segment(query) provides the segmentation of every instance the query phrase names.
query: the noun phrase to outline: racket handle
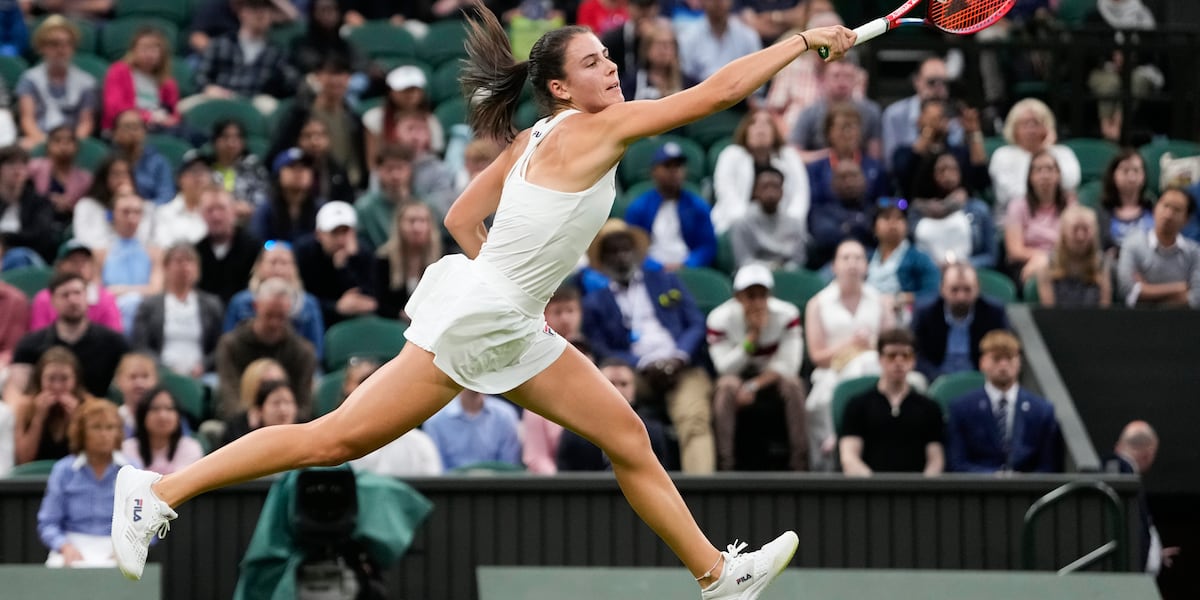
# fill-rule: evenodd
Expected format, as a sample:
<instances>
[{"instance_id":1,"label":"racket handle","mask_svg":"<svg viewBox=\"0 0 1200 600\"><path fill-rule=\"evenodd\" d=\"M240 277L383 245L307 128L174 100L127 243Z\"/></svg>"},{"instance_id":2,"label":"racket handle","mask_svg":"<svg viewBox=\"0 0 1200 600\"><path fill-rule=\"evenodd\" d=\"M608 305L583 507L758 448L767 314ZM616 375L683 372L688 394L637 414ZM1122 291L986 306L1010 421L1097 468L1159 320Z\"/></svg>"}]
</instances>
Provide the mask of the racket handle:
<instances>
[{"instance_id":1,"label":"racket handle","mask_svg":"<svg viewBox=\"0 0 1200 600\"><path fill-rule=\"evenodd\" d=\"M889 30L891 26L889 22L886 18L878 18L863 25L853 30L858 36L855 43L856 46L864 43L881 35ZM829 47L822 46L817 48L819 56L823 59L827 59L829 55Z\"/></svg>"}]
</instances>

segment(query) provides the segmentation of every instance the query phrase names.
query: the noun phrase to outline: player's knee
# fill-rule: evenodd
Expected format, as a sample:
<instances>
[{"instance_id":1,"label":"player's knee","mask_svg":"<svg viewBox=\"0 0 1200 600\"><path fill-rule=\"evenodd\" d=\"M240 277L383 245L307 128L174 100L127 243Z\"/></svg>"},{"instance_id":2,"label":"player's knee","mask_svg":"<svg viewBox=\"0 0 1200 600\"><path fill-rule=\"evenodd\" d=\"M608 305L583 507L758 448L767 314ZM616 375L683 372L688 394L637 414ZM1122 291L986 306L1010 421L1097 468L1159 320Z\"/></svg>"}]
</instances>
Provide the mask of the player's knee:
<instances>
[{"instance_id":1,"label":"player's knee","mask_svg":"<svg viewBox=\"0 0 1200 600\"><path fill-rule=\"evenodd\" d=\"M630 413L626 419L608 429L600 441L601 448L614 463L628 464L637 462L647 456L653 458L653 454L645 424L636 414Z\"/></svg>"}]
</instances>

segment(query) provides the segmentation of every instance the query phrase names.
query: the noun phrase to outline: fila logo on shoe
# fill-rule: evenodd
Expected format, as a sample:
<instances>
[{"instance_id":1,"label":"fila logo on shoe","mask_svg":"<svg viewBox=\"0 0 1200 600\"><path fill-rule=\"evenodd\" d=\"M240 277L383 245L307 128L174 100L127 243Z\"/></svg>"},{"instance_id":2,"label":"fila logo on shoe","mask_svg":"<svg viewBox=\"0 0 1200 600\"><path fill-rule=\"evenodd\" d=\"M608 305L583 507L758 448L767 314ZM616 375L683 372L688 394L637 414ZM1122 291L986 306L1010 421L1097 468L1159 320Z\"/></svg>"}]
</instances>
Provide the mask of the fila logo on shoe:
<instances>
[{"instance_id":1,"label":"fila logo on shoe","mask_svg":"<svg viewBox=\"0 0 1200 600\"><path fill-rule=\"evenodd\" d=\"M743 583L747 582L752 579L752 574L747 574L743 576L736 579L736 584L739 585Z\"/></svg>"},{"instance_id":2,"label":"fila logo on shoe","mask_svg":"<svg viewBox=\"0 0 1200 600\"><path fill-rule=\"evenodd\" d=\"M143 500L139 498L134 500L133 511L133 521L137 522L141 520L141 514L143 506Z\"/></svg>"}]
</instances>

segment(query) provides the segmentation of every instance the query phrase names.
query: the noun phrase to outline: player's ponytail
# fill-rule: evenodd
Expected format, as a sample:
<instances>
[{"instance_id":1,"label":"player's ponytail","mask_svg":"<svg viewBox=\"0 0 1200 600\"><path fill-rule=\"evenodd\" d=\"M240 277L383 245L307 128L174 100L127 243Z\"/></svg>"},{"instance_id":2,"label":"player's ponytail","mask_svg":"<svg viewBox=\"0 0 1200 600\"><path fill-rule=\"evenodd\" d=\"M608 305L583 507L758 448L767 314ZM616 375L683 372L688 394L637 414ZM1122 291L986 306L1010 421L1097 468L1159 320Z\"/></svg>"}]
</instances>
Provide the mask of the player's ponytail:
<instances>
[{"instance_id":1,"label":"player's ponytail","mask_svg":"<svg viewBox=\"0 0 1200 600\"><path fill-rule=\"evenodd\" d=\"M472 6L468 21L469 31L466 46L469 58L464 63L460 79L464 96L468 104L468 124L480 135L511 141L516 133L513 123L522 88L527 78L531 81L540 116L552 115L561 103L548 90L548 81L565 78L564 57L566 45L574 35L591 33L589 29L577 26L562 27L543 34L530 49L530 60L517 62L512 54L506 33L494 15L476 0Z\"/></svg>"}]
</instances>

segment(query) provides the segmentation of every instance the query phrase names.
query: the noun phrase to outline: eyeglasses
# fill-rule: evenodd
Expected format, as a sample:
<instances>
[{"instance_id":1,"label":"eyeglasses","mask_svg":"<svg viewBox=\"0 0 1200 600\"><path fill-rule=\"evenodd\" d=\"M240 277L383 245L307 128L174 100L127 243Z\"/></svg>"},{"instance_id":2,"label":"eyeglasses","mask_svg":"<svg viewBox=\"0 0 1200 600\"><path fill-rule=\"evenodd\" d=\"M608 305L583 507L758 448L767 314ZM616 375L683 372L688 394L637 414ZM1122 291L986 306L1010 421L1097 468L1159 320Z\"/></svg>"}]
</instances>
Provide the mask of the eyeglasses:
<instances>
[{"instance_id":1,"label":"eyeglasses","mask_svg":"<svg viewBox=\"0 0 1200 600\"><path fill-rule=\"evenodd\" d=\"M268 251L278 248L285 249L291 252L292 246L287 240L268 240L263 245L263 250Z\"/></svg>"},{"instance_id":2,"label":"eyeglasses","mask_svg":"<svg viewBox=\"0 0 1200 600\"><path fill-rule=\"evenodd\" d=\"M908 209L908 201L902 198L884 197L880 197L877 202L877 204L880 209L894 208L904 211Z\"/></svg>"}]
</instances>

